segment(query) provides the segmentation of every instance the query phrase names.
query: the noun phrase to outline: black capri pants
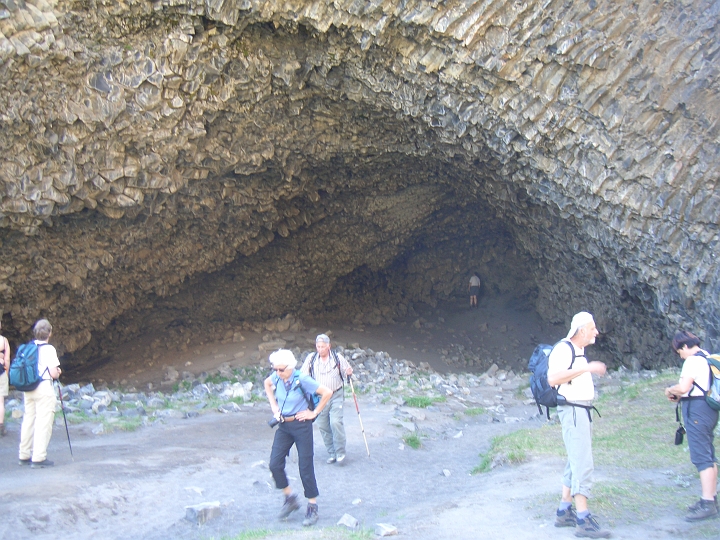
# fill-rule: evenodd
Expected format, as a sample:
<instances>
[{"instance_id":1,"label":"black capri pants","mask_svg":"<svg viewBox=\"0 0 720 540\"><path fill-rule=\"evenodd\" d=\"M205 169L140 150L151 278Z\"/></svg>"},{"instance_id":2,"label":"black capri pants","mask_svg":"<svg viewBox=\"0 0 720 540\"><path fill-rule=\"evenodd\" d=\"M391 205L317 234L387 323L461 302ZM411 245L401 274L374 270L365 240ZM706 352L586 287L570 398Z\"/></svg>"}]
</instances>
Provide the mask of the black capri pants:
<instances>
[{"instance_id":1,"label":"black capri pants","mask_svg":"<svg viewBox=\"0 0 720 540\"><path fill-rule=\"evenodd\" d=\"M269 467L277 488L284 489L289 485L285 470L286 458L294 443L298 453L299 472L304 489L304 496L309 499L319 496L314 470L313 422L307 421L296 421L279 423L276 431L271 452Z\"/></svg>"}]
</instances>

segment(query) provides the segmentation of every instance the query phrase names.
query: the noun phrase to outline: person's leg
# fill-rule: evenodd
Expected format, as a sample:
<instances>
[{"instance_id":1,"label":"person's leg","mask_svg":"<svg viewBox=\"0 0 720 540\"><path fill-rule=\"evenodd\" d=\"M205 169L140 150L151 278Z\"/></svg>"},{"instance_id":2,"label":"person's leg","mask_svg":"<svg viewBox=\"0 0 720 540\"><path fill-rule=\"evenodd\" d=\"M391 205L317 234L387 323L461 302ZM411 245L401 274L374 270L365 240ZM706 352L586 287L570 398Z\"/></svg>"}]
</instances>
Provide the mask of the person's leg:
<instances>
[{"instance_id":1,"label":"person's leg","mask_svg":"<svg viewBox=\"0 0 720 540\"><path fill-rule=\"evenodd\" d=\"M19 451L19 459L25 461L30 459L32 452L35 427L36 405L35 392L24 392L24 411L21 429L21 437Z\"/></svg>"},{"instance_id":2,"label":"person's leg","mask_svg":"<svg viewBox=\"0 0 720 540\"><path fill-rule=\"evenodd\" d=\"M6 370L0 375L0 436L5 436L6 432L5 425L5 399L8 395L9 391L9 387L8 374Z\"/></svg>"},{"instance_id":3,"label":"person's leg","mask_svg":"<svg viewBox=\"0 0 720 540\"><path fill-rule=\"evenodd\" d=\"M51 438L57 402L52 386L42 386L35 391L38 392L36 403L36 412L33 443L32 458L32 462L41 462L47 459L47 449Z\"/></svg>"},{"instance_id":4,"label":"person's leg","mask_svg":"<svg viewBox=\"0 0 720 540\"><path fill-rule=\"evenodd\" d=\"M323 410L315 420L315 424L317 425L327 451L333 460L336 456L336 450L333 443L333 436L330 421L330 414L332 406L332 397Z\"/></svg>"},{"instance_id":5,"label":"person's leg","mask_svg":"<svg viewBox=\"0 0 720 540\"><path fill-rule=\"evenodd\" d=\"M343 408L344 400L344 389L340 388L331 398L332 406L329 413L329 418L330 428L332 432L333 444L336 456L340 462L346 453L346 436L344 426Z\"/></svg>"},{"instance_id":6,"label":"person's leg","mask_svg":"<svg viewBox=\"0 0 720 540\"><path fill-rule=\"evenodd\" d=\"M714 501L717 493L717 479L718 473L717 468L717 464L713 464L713 466L699 472L702 491L702 499Z\"/></svg>"},{"instance_id":7,"label":"person's leg","mask_svg":"<svg viewBox=\"0 0 720 540\"><path fill-rule=\"evenodd\" d=\"M570 496L575 499L577 513L587 512L587 500L590 495L592 484L592 474L594 467L592 455L592 424L585 408L561 407L557 409L561 420L564 440L568 457L568 462L563 480L564 488L562 496L566 497L569 491Z\"/></svg>"},{"instance_id":8,"label":"person's leg","mask_svg":"<svg viewBox=\"0 0 720 540\"><path fill-rule=\"evenodd\" d=\"M273 442L270 460L269 467L277 488L283 490L288 496L291 492L285 471L286 458L291 448L295 441L293 437L289 432L286 426L290 424L278 424L278 427Z\"/></svg>"},{"instance_id":9,"label":"person's leg","mask_svg":"<svg viewBox=\"0 0 720 540\"><path fill-rule=\"evenodd\" d=\"M691 461L697 468L700 478L702 493L702 499L713 500L717 491L717 468L714 444L714 431L718 422L718 411L714 411L703 400L688 400L683 403L683 415L685 419L687 438Z\"/></svg>"},{"instance_id":10,"label":"person's leg","mask_svg":"<svg viewBox=\"0 0 720 540\"><path fill-rule=\"evenodd\" d=\"M308 498L311 503L315 503L315 498L319 495L314 471L313 450L313 432L312 423L308 422L295 422L293 428L298 456L298 463L301 480L303 484L305 497Z\"/></svg>"}]
</instances>

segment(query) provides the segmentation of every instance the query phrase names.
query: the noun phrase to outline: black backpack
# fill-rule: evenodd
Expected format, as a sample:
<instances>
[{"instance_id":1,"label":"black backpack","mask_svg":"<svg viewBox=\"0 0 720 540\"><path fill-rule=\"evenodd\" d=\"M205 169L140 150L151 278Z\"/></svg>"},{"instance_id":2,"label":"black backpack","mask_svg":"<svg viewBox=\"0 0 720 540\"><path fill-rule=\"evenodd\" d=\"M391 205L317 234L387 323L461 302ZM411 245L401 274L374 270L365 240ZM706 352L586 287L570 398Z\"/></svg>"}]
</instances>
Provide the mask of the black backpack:
<instances>
[{"instance_id":1,"label":"black backpack","mask_svg":"<svg viewBox=\"0 0 720 540\"><path fill-rule=\"evenodd\" d=\"M565 342L570 346L572 353L572 360L568 369L572 369L576 356L575 349L569 341L563 340L553 345L541 344L536 347L529 361L528 367L532 374L530 378L530 387L540 413L542 415L542 406L546 407L546 415L549 420L549 408L555 408L559 405L564 405L569 404L564 397L558 393L558 388L549 385L548 380L548 368L549 356L552 350L560 343ZM571 380L568 384L572 384Z\"/></svg>"}]
</instances>

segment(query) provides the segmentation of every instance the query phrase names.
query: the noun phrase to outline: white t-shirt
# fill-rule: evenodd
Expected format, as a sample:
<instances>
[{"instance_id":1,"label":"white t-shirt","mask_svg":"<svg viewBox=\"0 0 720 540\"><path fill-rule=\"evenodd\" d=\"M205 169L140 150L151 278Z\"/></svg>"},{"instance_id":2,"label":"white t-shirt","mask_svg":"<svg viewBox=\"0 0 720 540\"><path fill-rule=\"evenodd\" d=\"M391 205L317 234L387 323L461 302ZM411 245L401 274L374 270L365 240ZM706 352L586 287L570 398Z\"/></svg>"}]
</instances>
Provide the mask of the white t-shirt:
<instances>
[{"instance_id":1,"label":"white t-shirt","mask_svg":"<svg viewBox=\"0 0 720 540\"><path fill-rule=\"evenodd\" d=\"M571 368L587 367L588 362L584 355L584 348L578 348L568 340L561 340L566 343L561 342L551 351L548 362L548 376L570 369L572 359L572 352L568 344L575 350L575 360ZM565 397L568 402L587 401L592 401L595 396L594 385L591 372L586 372L573 379L569 382L560 385L558 391L559 394Z\"/></svg>"},{"instance_id":2,"label":"white t-shirt","mask_svg":"<svg viewBox=\"0 0 720 540\"><path fill-rule=\"evenodd\" d=\"M694 355L689 357L684 361L681 373L681 379L691 379L706 392L708 388L710 373L709 365L706 359L699 355ZM694 385L692 385L690 391L681 397L703 396L704 394ZM702 353L709 354L707 352L701 349Z\"/></svg>"},{"instance_id":3,"label":"white t-shirt","mask_svg":"<svg viewBox=\"0 0 720 540\"><path fill-rule=\"evenodd\" d=\"M56 350L53 345L49 345L47 341L35 340L36 345L43 345L38 347L38 371L43 380L42 384L49 384L44 382L48 380L50 385L52 385L52 378L46 369L57 367L60 365Z\"/></svg>"},{"instance_id":4,"label":"white t-shirt","mask_svg":"<svg viewBox=\"0 0 720 540\"><path fill-rule=\"evenodd\" d=\"M470 279L470 286L475 286L479 287L481 284L481 282L479 278L475 275L473 275Z\"/></svg>"}]
</instances>

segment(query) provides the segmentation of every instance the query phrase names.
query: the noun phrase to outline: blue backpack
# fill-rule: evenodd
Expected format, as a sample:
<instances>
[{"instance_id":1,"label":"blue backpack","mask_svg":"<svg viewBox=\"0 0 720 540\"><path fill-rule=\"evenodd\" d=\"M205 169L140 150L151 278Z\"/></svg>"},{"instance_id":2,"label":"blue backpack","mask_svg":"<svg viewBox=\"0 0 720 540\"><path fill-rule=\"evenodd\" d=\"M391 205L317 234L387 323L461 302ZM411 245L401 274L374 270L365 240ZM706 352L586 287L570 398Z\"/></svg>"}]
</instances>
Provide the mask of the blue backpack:
<instances>
[{"instance_id":1,"label":"blue backpack","mask_svg":"<svg viewBox=\"0 0 720 540\"><path fill-rule=\"evenodd\" d=\"M709 379L708 390L704 391L694 380L693 385L703 392L706 401L711 408L717 411L720 411L720 354L705 355L702 351L697 354L703 357L707 360L710 373L709 374Z\"/></svg>"},{"instance_id":2,"label":"blue backpack","mask_svg":"<svg viewBox=\"0 0 720 540\"><path fill-rule=\"evenodd\" d=\"M12 362L9 372L9 384L13 386L20 391L26 392L35 390L42 380L42 375L38 370L38 348L46 344L37 345L34 341L19 346L15 358Z\"/></svg>"}]
</instances>

